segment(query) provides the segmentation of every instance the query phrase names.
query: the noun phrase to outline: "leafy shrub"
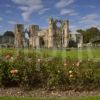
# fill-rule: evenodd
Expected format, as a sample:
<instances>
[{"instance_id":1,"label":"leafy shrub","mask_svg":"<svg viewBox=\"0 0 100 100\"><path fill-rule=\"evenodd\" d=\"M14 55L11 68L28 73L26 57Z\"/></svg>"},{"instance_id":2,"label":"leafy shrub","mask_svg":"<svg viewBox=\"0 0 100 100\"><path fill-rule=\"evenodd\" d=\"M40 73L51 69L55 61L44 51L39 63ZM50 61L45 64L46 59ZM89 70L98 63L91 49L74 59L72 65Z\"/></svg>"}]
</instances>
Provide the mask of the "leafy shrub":
<instances>
[{"instance_id":1,"label":"leafy shrub","mask_svg":"<svg viewBox=\"0 0 100 100\"><path fill-rule=\"evenodd\" d=\"M95 74L96 72L95 67L96 65L96 70L99 62L85 61L81 61L66 59L62 59L60 56L51 58L49 55L45 55L41 56L35 52L27 53L27 54L23 52L19 51L18 54L15 55L11 54L11 55L7 53L2 55L2 59L0 61L0 86L8 87L9 86L19 86L23 88L38 88L40 87L48 89L61 89L65 90L70 89L80 90L87 89L100 88L100 79L99 75ZM8 56L9 55L11 56Z\"/></svg>"}]
</instances>

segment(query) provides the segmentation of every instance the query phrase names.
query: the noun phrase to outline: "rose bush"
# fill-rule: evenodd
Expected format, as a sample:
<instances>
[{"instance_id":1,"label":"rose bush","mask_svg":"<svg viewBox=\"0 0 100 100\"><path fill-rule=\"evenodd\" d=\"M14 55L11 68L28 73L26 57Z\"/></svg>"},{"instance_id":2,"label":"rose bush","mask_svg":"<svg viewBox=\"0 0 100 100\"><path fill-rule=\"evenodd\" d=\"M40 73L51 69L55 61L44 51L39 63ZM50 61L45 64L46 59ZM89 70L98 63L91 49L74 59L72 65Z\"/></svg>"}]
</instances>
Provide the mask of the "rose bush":
<instances>
[{"instance_id":1,"label":"rose bush","mask_svg":"<svg viewBox=\"0 0 100 100\"><path fill-rule=\"evenodd\" d=\"M38 54L35 52L28 53L18 52L19 53L15 55L13 54L9 54L7 53L2 55L2 59L0 61L0 86L6 87L13 86L18 86L24 88L37 88L54 89L61 89L65 90L72 89L78 90L87 89L93 89L100 88L100 74L98 65L100 65L100 62L86 61L71 60L67 58L62 59L61 57L53 57L53 58L47 55L42 56ZM97 72L98 70L98 74Z\"/></svg>"}]
</instances>

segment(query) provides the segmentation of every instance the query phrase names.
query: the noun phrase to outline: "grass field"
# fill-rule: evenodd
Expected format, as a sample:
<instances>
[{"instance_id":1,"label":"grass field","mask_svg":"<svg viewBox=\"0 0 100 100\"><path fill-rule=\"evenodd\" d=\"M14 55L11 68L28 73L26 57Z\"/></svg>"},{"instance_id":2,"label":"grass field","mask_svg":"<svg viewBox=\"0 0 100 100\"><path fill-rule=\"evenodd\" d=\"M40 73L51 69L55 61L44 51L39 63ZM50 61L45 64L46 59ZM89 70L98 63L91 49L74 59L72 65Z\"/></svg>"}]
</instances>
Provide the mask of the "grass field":
<instances>
[{"instance_id":1,"label":"grass field","mask_svg":"<svg viewBox=\"0 0 100 100\"><path fill-rule=\"evenodd\" d=\"M100 48L87 48L83 49L77 49L63 50L42 50L38 51L41 53L42 52L43 54L47 54L51 56L55 56L68 57L74 59L74 58L78 59L76 58L88 59L88 58L92 59L96 58L100 58Z\"/></svg>"},{"instance_id":2,"label":"grass field","mask_svg":"<svg viewBox=\"0 0 100 100\"><path fill-rule=\"evenodd\" d=\"M62 98L64 99L58 98L40 98L36 97L38 98L26 97L0 97L0 100L100 100L100 96L94 96L90 97L83 97L69 98Z\"/></svg>"},{"instance_id":3,"label":"grass field","mask_svg":"<svg viewBox=\"0 0 100 100\"><path fill-rule=\"evenodd\" d=\"M73 49L67 50L62 49L64 50L59 49L61 50L53 49L40 49L36 50L30 49L22 49L20 50L27 54L28 53L30 53L34 51L40 54L41 56L44 55L46 56L47 55L52 57L61 56L62 58L67 57L73 59L89 59L87 58L92 59L99 59L100 61L100 48L89 48L79 49L75 49L71 48ZM6 52L11 52L16 54L18 50L19 52L19 49L18 49L0 49L0 55Z\"/></svg>"}]
</instances>

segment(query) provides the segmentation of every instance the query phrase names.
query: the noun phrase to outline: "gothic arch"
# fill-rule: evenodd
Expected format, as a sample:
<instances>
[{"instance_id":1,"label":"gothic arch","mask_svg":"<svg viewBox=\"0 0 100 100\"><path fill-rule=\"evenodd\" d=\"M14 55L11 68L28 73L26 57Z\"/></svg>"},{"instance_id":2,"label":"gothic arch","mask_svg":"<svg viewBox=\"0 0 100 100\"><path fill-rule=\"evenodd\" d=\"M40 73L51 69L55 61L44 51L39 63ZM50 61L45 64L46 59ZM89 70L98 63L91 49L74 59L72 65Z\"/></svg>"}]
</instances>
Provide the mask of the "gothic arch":
<instances>
[{"instance_id":1,"label":"gothic arch","mask_svg":"<svg viewBox=\"0 0 100 100\"><path fill-rule=\"evenodd\" d=\"M39 42L40 48L44 48L45 46L45 42L43 37L41 37L43 36L39 37Z\"/></svg>"}]
</instances>

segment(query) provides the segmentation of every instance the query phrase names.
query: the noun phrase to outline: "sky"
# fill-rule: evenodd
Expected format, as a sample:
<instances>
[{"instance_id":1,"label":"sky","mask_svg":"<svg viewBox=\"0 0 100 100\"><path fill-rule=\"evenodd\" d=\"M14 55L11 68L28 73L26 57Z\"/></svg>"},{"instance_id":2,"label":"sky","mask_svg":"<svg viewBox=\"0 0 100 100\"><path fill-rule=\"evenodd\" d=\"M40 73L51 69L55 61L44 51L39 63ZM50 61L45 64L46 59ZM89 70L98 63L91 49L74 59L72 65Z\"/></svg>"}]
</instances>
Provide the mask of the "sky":
<instances>
[{"instance_id":1,"label":"sky","mask_svg":"<svg viewBox=\"0 0 100 100\"><path fill-rule=\"evenodd\" d=\"M13 31L14 29L14 25L18 23L23 24L24 24L26 28L26 26L34 24L39 25L41 29L44 28L42 29L48 28L48 18L50 17L54 17L52 18L58 19L69 20L70 25L70 29L72 32L78 29L86 29L92 27L98 27L100 30L100 0L0 0L0 34L2 34L6 31Z\"/></svg>"}]
</instances>

